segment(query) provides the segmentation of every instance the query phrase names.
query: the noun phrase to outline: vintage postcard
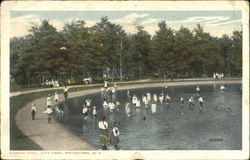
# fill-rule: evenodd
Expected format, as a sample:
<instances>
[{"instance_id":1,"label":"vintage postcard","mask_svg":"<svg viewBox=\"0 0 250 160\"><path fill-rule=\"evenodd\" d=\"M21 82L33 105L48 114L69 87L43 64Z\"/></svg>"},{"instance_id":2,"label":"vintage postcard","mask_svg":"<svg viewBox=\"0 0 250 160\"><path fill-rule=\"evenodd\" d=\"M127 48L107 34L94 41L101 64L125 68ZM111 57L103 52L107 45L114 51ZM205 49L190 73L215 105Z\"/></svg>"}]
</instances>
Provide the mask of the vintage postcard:
<instances>
[{"instance_id":1,"label":"vintage postcard","mask_svg":"<svg viewBox=\"0 0 250 160\"><path fill-rule=\"evenodd\" d=\"M146 159L249 159L249 3L245 1L4 1L1 5L1 159Z\"/></svg>"}]
</instances>

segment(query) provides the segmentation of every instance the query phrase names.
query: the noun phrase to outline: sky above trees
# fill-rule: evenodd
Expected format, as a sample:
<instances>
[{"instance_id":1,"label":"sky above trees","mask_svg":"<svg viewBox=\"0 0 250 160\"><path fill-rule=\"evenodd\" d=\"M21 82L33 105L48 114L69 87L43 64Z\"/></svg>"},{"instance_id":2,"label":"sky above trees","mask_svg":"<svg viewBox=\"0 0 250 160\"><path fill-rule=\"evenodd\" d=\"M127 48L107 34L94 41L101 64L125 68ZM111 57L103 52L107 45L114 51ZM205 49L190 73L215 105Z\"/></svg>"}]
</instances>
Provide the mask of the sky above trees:
<instances>
[{"instance_id":1,"label":"sky above trees","mask_svg":"<svg viewBox=\"0 0 250 160\"><path fill-rule=\"evenodd\" d=\"M182 25L183 26L192 29L198 24L204 27L204 31L209 33L213 36L222 37L223 34L232 35L233 31L242 31L242 15L241 11L11 11L11 37L20 37L24 36L28 34L31 27L35 25L40 26L43 20L48 20L50 24L54 26L58 32L62 30L65 23L69 23L75 20L84 20L86 23L86 27L91 27L98 23L102 17L107 16L111 22L121 25L126 32L130 34L133 34L137 32L136 25L144 26L144 28L152 37L158 29L158 23L164 20L168 26L178 31Z\"/></svg>"}]
</instances>

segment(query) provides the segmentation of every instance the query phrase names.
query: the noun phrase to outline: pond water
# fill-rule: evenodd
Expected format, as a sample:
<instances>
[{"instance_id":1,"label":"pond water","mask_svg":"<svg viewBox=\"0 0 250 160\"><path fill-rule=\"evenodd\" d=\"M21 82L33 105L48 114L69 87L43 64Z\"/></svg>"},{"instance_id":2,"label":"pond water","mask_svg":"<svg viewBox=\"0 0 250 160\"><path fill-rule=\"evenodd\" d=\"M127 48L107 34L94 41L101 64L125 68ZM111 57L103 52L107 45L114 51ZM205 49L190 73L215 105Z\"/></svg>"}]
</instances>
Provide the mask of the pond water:
<instances>
[{"instance_id":1,"label":"pond water","mask_svg":"<svg viewBox=\"0 0 250 160\"><path fill-rule=\"evenodd\" d=\"M103 110L103 99L100 93L76 97L60 103L59 106L64 108L64 115L63 119L59 114L55 115L59 122L69 130L96 148L100 149L99 134L99 130L97 126L98 120L94 121L91 115L85 120L82 113L82 107L85 102L86 98L90 98L92 101L91 105L97 106L97 120L104 114L109 122L109 131L112 131L112 122L116 121L120 124L118 126L120 133L120 139L119 148L122 150L240 150L242 146L242 97L240 88L240 84L216 84L210 85L199 85L200 89L200 95L204 98L203 112L199 112L199 104L198 100L199 96L196 92L196 85L176 86L170 86L166 88L158 87L130 89L130 95L136 95L140 98L148 92L158 95L163 91L171 97L171 104L157 102L157 111L155 115L152 114L150 107L148 112L145 112L143 104L140 109L135 109L133 106L131 118L126 114L124 105L127 101L127 90L116 90L116 97L122 104L119 111L111 112ZM194 96L195 105L193 110L188 107L188 98ZM180 97L184 97L184 108L181 107ZM220 88L221 85L226 87L225 93L221 93ZM146 119L142 119L145 115ZM217 111L215 106L218 106Z\"/></svg>"}]
</instances>

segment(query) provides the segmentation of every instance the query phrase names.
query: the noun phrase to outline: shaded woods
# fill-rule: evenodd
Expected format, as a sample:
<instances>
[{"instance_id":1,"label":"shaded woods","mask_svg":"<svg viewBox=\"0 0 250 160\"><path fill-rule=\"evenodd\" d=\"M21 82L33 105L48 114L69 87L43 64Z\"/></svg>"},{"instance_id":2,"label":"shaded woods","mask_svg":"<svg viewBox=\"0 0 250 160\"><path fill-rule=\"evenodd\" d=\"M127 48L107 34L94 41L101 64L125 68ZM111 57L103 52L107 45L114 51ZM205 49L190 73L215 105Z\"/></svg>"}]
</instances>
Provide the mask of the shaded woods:
<instances>
[{"instance_id":1,"label":"shaded woods","mask_svg":"<svg viewBox=\"0 0 250 160\"><path fill-rule=\"evenodd\" d=\"M92 77L95 82L103 82L104 79L113 80L126 80L144 78L178 78L201 77L212 77L214 72L224 73L226 77L241 76L242 72L242 31L234 31L231 37L225 34L221 37L215 37L204 31L203 27L199 24L191 30L183 26L178 30L174 30L167 25L167 22L163 21L158 24L158 29L152 37L142 26L136 26L137 32L134 34L127 34L120 25L109 22L108 17L104 17L92 27L85 27L85 20L74 21L64 25L63 31L58 31L48 21L44 20L40 26L33 26L30 30L30 34L26 36L17 38L15 37L10 39L10 69L11 79L16 84L26 86L30 86L54 79L64 83L70 80L72 84L78 84L82 83L83 78Z\"/></svg>"}]
</instances>

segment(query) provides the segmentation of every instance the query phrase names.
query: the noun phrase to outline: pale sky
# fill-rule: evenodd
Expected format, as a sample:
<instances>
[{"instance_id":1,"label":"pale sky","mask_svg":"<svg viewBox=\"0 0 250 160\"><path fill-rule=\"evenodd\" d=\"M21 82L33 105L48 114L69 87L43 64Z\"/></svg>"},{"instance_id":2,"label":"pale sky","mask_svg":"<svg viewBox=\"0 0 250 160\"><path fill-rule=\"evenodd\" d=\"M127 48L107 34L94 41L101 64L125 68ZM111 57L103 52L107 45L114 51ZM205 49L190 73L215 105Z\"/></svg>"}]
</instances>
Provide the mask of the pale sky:
<instances>
[{"instance_id":1,"label":"pale sky","mask_svg":"<svg viewBox=\"0 0 250 160\"><path fill-rule=\"evenodd\" d=\"M11 37L20 37L29 34L28 30L30 29L32 25L40 25L43 20L48 20L58 31L62 30L65 23L69 23L74 20L78 20L80 19L85 21L87 27L91 27L98 22L100 22L101 17L107 16L110 21L117 24L120 24L126 32L132 34L136 32L135 26L140 25L144 26L144 28L149 34L154 35L156 30L158 30L158 23L165 20L168 26L177 31L182 26L192 29L197 25L195 24L201 24L204 28L205 32L209 32L211 35L219 37L225 34L232 35L232 31L236 30L241 31L242 29L242 18L241 11L11 11Z\"/></svg>"}]
</instances>

